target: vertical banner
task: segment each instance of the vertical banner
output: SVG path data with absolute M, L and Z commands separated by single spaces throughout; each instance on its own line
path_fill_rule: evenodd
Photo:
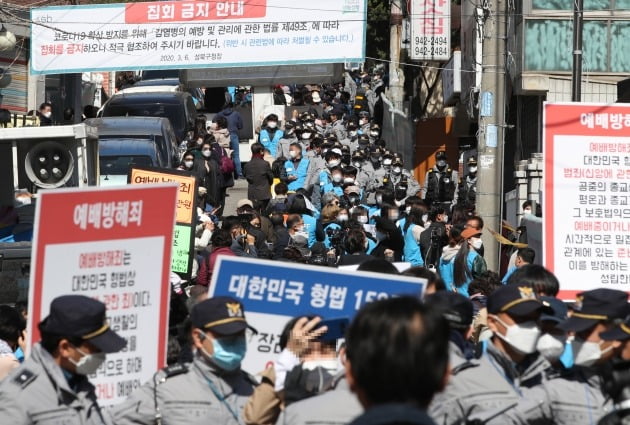
M 450 41 L 451 33 L 451 0 L 410 0 L 411 42 L 411 46 L 409 51 L 411 60 L 449 61 L 451 53 Z
M 36 210 L 29 302 L 30 310 L 28 328 L 29 346 L 39 341 L 38 323 L 48 315 L 51 302 L 56 297 L 70 294 L 83 295 L 99 300 L 106 304 L 109 327 L 127 340 L 127 346 L 121 352 L 110 354 L 92 379 L 100 405 L 110 405 L 121 401 L 154 375 L 157 370 L 165 365 L 168 329 L 170 260 L 177 186 L 169 184 L 145 188 L 129 186 L 125 187 L 88 189 L 58 189 L 40 192 Z
M 264 370 L 268 362 L 273 361 L 280 351 L 279 342 L 280 335 L 287 322 L 294 317 L 305 315 L 317 315 L 325 319 L 352 318 L 364 304 L 377 300 L 405 294 L 421 297 L 426 286 L 426 280 L 398 275 L 390 276 L 384 274 L 336 269 L 324 267 L 236 257 L 223 257 L 219 256 L 210 286 L 210 296 L 229 296 L 239 299 L 243 304 L 248 322 L 256 327 L 258 332 L 248 344 L 247 354 L 243 363 L 243 369 L 253 374 Z
M 170 182 L 178 183 L 179 188 L 176 206 L 176 220 L 173 238 L 173 249 L 171 271 L 179 274 L 188 280 L 192 271 L 192 265 L 194 246 L 196 215 L 195 200 L 197 193 L 196 179 L 190 172 L 150 167 L 132 167 L 129 172 L 129 181 L 132 185 L 141 184 L 152 184 Z
M 560 296 L 564 299 L 574 299 L 577 292 L 603 287 L 628 291 L 630 284 L 630 105 L 618 104 L 613 105 L 578 103 L 544 103 L 544 199 L 543 206 L 544 265 L 555 273 L 560 282 Z

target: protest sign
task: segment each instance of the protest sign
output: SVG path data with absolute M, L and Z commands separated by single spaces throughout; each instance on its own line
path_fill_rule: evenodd
M 366 0 L 319 0 L 315 5 L 286 0 L 185 0 L 31 8 L 31 73 L 36 74 L 50 74 L 116 70 L 204 68 L 358 62 L 365 62 Z
M 174 231 L 171 270 L 188 279 L 192 270 L 192 265 L 194 244 L 196 217 L 195 199 L 197 192 L 196 179 L 191 172 L 151 167 L 134 167 L 129 169 L 129 181 L 132 185 L 139 184 L 152 184 L 170 182 L 179 183 L 179 188 L 176 207 L 176 221 Z
M 236 257 L 223 257 L 219 256 L 210 286 L 210 297 L 217 295 L 234 297 L 242 301 L 248 322 L 258 329 L 258 334 L 248 343 L 248 350 L 243 365 L 244 370 L 254 374 L 263 370 L 268 362 L 273 360 L 280 349 L 278 344 L 281 332 L 287 322 L 293 317 L 312 314 L 327 319 L 347 317 L 352 318 L 365 303 L 398 295 L 406 294 L 421 296 L 426 286 L 426 280 L 404 276 L 355 271 L 347 271 L 318 266 Z
M 94 189 L 60 189 L 39 192 L 35 220 L 31 279 L 29 291 L 29 314 L 28 333 L 31 346 L 39 340 L 38 323 L 48 315 L 51 302 L 56 297 L 69 294 L 82 295 L 97 299 L 106 304 L 109 326 L 127 340 L 127 347 L 121 352 L 108 355 L 106 361 L 91 378 L 101 405 L 110 405 L 123 400 L 133 391 L 152 377 L 156 370 L 165 366 L 170 289 L 170 259 L 177 188 L 173 183 L 148 187 L 131 186 Z
M 630 105 L 618 104 L 613 105 L 578 103 L 544 103 L 544 200 L 543 205 L 544 265 L 556 274 L 561 284 L 560 296 L 564 299 L 574 299 L 577 292 L 603 287 L 628 291 L 630 278 Z

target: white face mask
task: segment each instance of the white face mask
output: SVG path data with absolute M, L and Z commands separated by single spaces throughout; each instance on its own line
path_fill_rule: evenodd
M 446 161 L 444 160 L 438 160 L 437 162 L 437 166 L 441 168 L 446 166 Z
M 275 121 L 268 121 L 267 124 L 268 127 L 272 129 L 275 129 L 277 126 L 277 122 Z
M 392 170 L 394 174 L 401 174 L 402 170 L 400 167 L 394 167 Z
M 312 133 L 307 132 L 303 132 L 301 136 L 302 139 L 306 139 L 305 140 L 310 138 L 311 134 Z
M 383 161 L 383 165 L 384 165 L 388 166 L 392 164 L 392 160 L 390 159 L 384 159 Z
M 507 329 L 506 335 L 496 332 L 493 334 L 495 335 L 504 341 L 521 354 L 530 354 L 536 351 L 537 343 L 541 333 L 540 330 L 537 326 L 536 322 L 530 321 L 512 325 L 508 325 L 496 316 L 492 316 Z
M 344 222 L 348 221 L 348 215 L 344 214 L 340 215 L 339 214 L 337 218 L 339 222 Z
M 560 357 L 564 351 L 565 347 L 565 338 L 561 336 L 552 335 L 545 332 L 539 339 L 537 343 L 537 351 L 546 359 L 551 362 L 556 362 Z
M 77 362 L 70 358 L 70 362 L 74 364 L 76 369 L 76 373 L 82 375 L 91 375 L 95 373 L 100 366 L 105 360 L 106 354 L 101 352 L 97 353 L 89 354 L 84 352 L 77 347 L 77 351 L 83 356 Z
M 374 137 L 378 137 L 379 133 L 378 131 L 371 131 L 370 134 L 370 136 Z
M 580 366 L 589 367 L 596 363 L 604 354 L 613 349 L 612 345 L 602 351 L 601 346 L 602 342 L 593 342 L 576 339 L 572 341 L 572 346 L 574 358 L 574 364 Z
M 211 150 L 202 150 L 202 155 L 207 158 L 211 156 Z
M 422 221 L 425 223 L 427 223 L 429 218 L 428 214 L 424 214 L 422 217 Z
M 362 126 L 366 124 L 367 124 L 368 121 L 365 119 L 361 119 L 359 122 L 360 125 Z
M 342 175 L 336 174 L 332 176 L 332 180 L 337 183 L 341 182 L 342 180 Z
M 340 165 L 341 161 L 339 160 L 331 160 L 331 161 L 327 163 L 328 167 L 331 168 Z
M 290 150 L 289 152 L 289 156 L 292 158 L 296 158 L 298 156 L 298 152 L 293 150 Z
M 480 250 L 483 244 L 483 243 L 481 238 L 470 238 L 471 244 L 471 246 L 476 250 Z
M 184 161 L 184 165 L 186 168 L 190 168 L 192 167 L 194 162 L 192 161 Z
M 367 224 L 368 222 L 368 217 L 362 215 L 357 217 L 357 221 L 362 224 Z
M 354 163 L 353 161 L 353 166 L 358 169 L 361 168 L 362 163 L 359 161 L 355 161 Z
M 347 177 L 343 179 L 344 183 L 347 184 L 353 184 L 355 181 L 355 179 L 351 177 Z
M 410 205 L 409 207 L 406 207 L 405 209 L 405 213 L 408 215 L 410 213 L 411 209 Z
M 532 212 L 533 211 L 529 208 L 525 209 L 523 211 L 524 214 L 531 214 Z
M 349 132 L 349 134 L 351 137 L 355 137 L 358 133 L 357 130 L 353 130 Z
M 49 111 L 45 112 L 41 114 L 46 118 L 50 118 L 52 113 Z
M 468 168 L 469 172 L 473 174 L 477 172 L 477 168 L 475 165 L 474 167 L 470 167 Z

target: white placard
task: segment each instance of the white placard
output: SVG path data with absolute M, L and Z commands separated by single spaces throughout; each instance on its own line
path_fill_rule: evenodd
M 34 74 L 76 73 L 89 71 L 231 67 L 325 63 L 364 62 L 365 58 L 366 0 L 320 0 L 316 3 L 305 3 L 292 0 L 232 0 L 219 2 L 212 0 L 186 0 L 178 1 L 31 8 L 32 23 L 31 52 L 31 69 Z
M 451 53 L 450 43 L 451 29 L 451 0 L 411 0 L 411 46 L 409 52 L 412 60 L 449 61 Z

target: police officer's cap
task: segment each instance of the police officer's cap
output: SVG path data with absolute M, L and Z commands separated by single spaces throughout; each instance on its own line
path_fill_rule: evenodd
M 347 125 L 347 130 L 351 131 L 356 130 L 357 130 L 358 126 L 354 121 L 350 121 Z
M 119 351 L 126 346 L 126 340 L 110 329 L 106 316 L 106 306 L 101 302 L 82 295 L 65 295 L 56 298 L 52 301 L 49 314 L 39 325 L 39 329 L 43 333 L 70 338 L 79 338 L 88 342 L 105 353 L 113 353 Z
M 436 160 L 442 160 L 440 159 L 446 160 L 447 158 L 446 152 L 444 151 L 438 151 L 435 155 Z
M 303 124 L 303 130 L 306 131 L 310 131 L 314 130 L 315 126 L 313 122 L 312 121 L 308 121 Z
M 630 316 L 626 318 L 625 322 L 621 323 L 609 330 L 604 332 L 600 332 L 599 337 L 603 340 L 608 340 L 625 341 L 630 339 Z
M 402 166 L 403 164 L 403 162 L 401 158 L 397 156 L 394 156 L 392 163 L 392 165 L 398 165 Z
M 352 159 L 357 159 L 362 160 L 364 157 L 364 153 L 363 151 L 358 149 L 352 155 Z
M 287 130 L 292 129 L 296 127 L 296 123 L 295 122 L 291 120 L 287 120 L 284 125 L 286 131 Z
M 543 304 L 543 307 L 540 319 L 542 321 L 547 321 L 559 323 L 565 321 L 568 316 L 568 308 L 566 304 L 561 300 L 554 297 L 543 296 L 539 298 Z
M 372 124 L 370 128 L 371 131 L 380 131 L 380 126 L 377 124 Z
M 341 153 L 340 153 L 335 150 L 328 150 L 324 156 L 324 157 L 327 162 L 334 158 L 339 159 L 341 159 Z
M 628 313 L 628 296 L 627 292 L 606 288 L 599 288 L 592 290 L 580 293 L 576 297 L 576 302 L 570 307 L 573 311 L 570 318 L 566 321 L 559 325 L 560 329 L 567 331 L 581 332 L 594 326 L 601 321 L 608 321 L 618 319 L 624 319 Z
M 213 332 L 219 335 L 233 335 L 241 332 L 248 328 L 253 329 L 246 322 L 244 310 L 242 303 L 234 298 L 222 296 L 218 296 L 203 301 L 195 305 L 191 312 L 191 320 L 193 327 Z
M 369 136 L 365 134 L 361 134 L 360 136 L 359 134 L 358 140 L 361 141 L 368 141 L 369 143 Z
M 469 157 L 467 161 L 467 165 L 471 166 L 475 166 L 477 165 L 477 161 L 475 157 Z
M 343 108 L 339 106 L 335 106 L 329 113 L 330 115 L 334 115 L 338 117 L 339 117 L 343 116 L 344 112 Z
M 467 329 L 472 323 L 474 311 L 472 302 L 466 297 L 458 293 L 447 291 L 439 291 L 424 298 L 426 303 L 436 306 L 443 316 L 453 328 L 460 329 Z
M 501 287 L 488 296 L 487 305 L 487 310 L 489 314 L 506 313 L 515 316 L 525 316 L 538 310 L 542 309 L 543 305 L 541 301 L 536 298 L 536 295 L 532 287 L 527 285 L 512 284 Z
M 368 118 L 369 120 L 370 115 L 368 111 L 363 111 L 359 112 L 359 117 L 364 118 Z

